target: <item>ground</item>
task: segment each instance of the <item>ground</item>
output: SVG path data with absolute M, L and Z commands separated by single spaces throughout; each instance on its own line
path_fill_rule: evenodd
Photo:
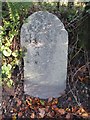
M 23 62 L 21 62 L 21 66 L 20 69 L 17 65 L 13 72 L 13 76 L 12 77 L 15 83 L 15 85 L 11 88 L 6 87 L 8 86 L 3 86 L 2 95 L 2 105 L 3 115 L 3 119 L 7 119 L 13 118 L 13 120 L 17 119 L 18 118 L 22 119 L 22 118 L 27 120 L 33 118 L 33 119 L 37 118 L 41 119 L 39 118 L 47 119 L 45 118 L 52 119 L 52 118 L 62 120 L 62 119 L 71 120 L 82 120 L 86 119 L 89 120 L 90 116 L 89 112 L 90 112 L 89 100 L 90 96 L 89 97 L 90 92 L 89 87 L 89 71 L 88 67 L 90 67 L 90 63 L 85 61 L 84 57 L 81 51 L 70 63 L 70 61 L 69 59 L 68 67 L 67 84 L 66 89 L 64 93 L 62 93 L 61 97 L 57 98 L 53 98 L 51 97 L 45 100 L 44 100 L 37 98 L 32 97 L 24 94 L 23 83 L 24 85 L 23 74 Z M 70 45 L 69 46 L 70 48 Z

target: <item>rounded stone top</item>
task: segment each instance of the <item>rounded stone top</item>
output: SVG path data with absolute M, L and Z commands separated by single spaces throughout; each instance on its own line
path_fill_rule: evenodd
M 28 43 L 33 42 L 36 38 L 40 38 L 38 37 L 40 33 L 41 35 L 42 33 L 47 34 L 47 31 L 50 31 L 49 33 L 50 35 L 47 36 L 49 36 L 52 34 L 52 36 L 57 36 L 57 34 L 61 34 L 64 30 L 65 35 L 66 33 L 67 35 L 67 31 L 65 29 L 63 24 L 59 18 L 53 14 L 48 12 L 49 11 L 40 11 L 36 12 L 31 15 L 27 18 L 25 23 L 22 25 L 21 32 L 21 43 L 23 47 L 23 43 L 25 47 L 26 45 L 27 47 Z M 65 38 L 64 40 L 66 40 Z M 50 32 L 51 32 L 53 33 L 51 33 Z

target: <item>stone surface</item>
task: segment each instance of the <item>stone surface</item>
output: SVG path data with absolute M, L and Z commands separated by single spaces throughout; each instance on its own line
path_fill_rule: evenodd
M 21 29 L 21 44 L 22 48 L 26 51 L 24 59 L 24 81 L 25 79 L 24 85 L 24 89 L 25 93 L 35 97 L 43 98 L 54 97 L 59 97 L 61 92 L 62 93 L 65 89 L 66 85 L 67 67 L 67 62 L 68 44 L 68 34 L 64 27 L 63 23 L 54 15 L 48 12 L 41 11 L 37 12 L 36 12 L 30 16 L 28 18 L 26 23 L 24 23 Z

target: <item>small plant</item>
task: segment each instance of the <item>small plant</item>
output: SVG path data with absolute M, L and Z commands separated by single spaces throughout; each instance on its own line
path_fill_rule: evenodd
M 18 37 L 20 34 L 20 29 L 22 22 L 24 22 L 26 16 L 30 7 L 32 4 L 32 2 L 28 3 L 29 2 L 7 2 L 5 3 L 6 2 L 2 3 L 3 8 L 4 6 L 5 12 L 3 9 L 2 13 L 3 11 L 2 17 L 3 19 L 2 20 L 3 26 L 0 26 L 0 32 L 1 30 L 0 37 L 0 53 L 3 55 L 1 56 L 0 57 L 2 57 L 2 61 L 1 74 L 0 73 L 1 78 L 0 81 L 2 78 L 2 84 L 5 83 L 9 86 L 7 87 L 11 87 L 14 83 L 12 79 L 12 72 L 16 65 L 19 65 L 21 58 L 24 55 L 22 49 L 19 48 L 17 49 L 12 48 L 13 41 L 15 40 L 17 42 L 16 40 L 20 38 Z
M 2 83 L 5 83 L 9 86 L 7 87 L 11 87 L 14 84 L 12 78 L 12 72 L 16 64 L 19 65 L 20 59 L 20 55 L 22 54 L 20 54 L 22 50 L 21 49 L 19 50 L 12 50 L 11 45 L 12 47 L 12 43 L 15 38 L 19 33 L 19 25 L 20 27 L 19 15 L 17 11 L 15 10 L 17 9 L 14 9 L 12 4 L 14 3 L 7 3 L 9 12 L 9 16 L 7 21 L 4 17 L 3 20 L 3 25 L 4 26 L 0 27 L 1 32 L 0 37 L 1 38 L 0 41 L 0 51 L 2 55 L 2 64 L 1 71 Z

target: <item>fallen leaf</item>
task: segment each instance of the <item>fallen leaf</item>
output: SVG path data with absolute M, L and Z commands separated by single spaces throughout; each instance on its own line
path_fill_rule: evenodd
M 17 107 L 21 105 L 22 104 L 21 100 L 18 99 L 17 102 Z
M 18 115 L 18 117 L 21 117 L 22 116 L 22 112 L 19 112 Z
M 52 105 L 54 105 L 58 103 L 58 99 L 57 98 L 53 100 Z
M 78 111 L 76 113 L 80 115 L 81 115 L 81 114 L 86 112 L 83 107 L 80 107 Z
M 50 106 L 46 106 L 45 109 L 46 113 L 47 111 L 48 113 Z
M 29 100 L 26 100 L 26 102 L 30 107 L 32 105 Z
M 66 119 L 68 120 L 72 117 L 71 116 L 69 112 L 66 116 Z
M 45 108 L 39 108 L 39 114 L 42 119 L 45 115 Z
M 14 113 L 17 112 L 17 109 L 13 108 L 13 111 Z
M 81 113 L 86 112 L 84 109 L 84 108 L 81 107 L 80 110 Z
M 48 112 L 47 115 L 48 117 L 52 117 L 51 112 Z
M 33 119 L 34 117 L 35 119 L 35 114 L 33 112 L 30 117 Z
M 54 110 L 55 109 L 59 110 L 58 109 L 56 105 L 52 105 L 52 109 Z
M 58 109 L 58 111 L 61 115 L 65 114 L 65 110 L 63 109 Z
M 47 114 L 48 117 L 53 118 L 55 116 L 55 112 L 53 111 L 49 112 Z
M 51 111 L 51 116 L 54 117 L 55 116 L 55 112 L 53 111 Z
M 77 108 L 75 105 L 73 108 L 72 106 L 72 112 L 76 112 Z
M 16 114 L 13 114 L 12 116 L 12 120 L 16 120 L 17 119 Z M 0 120 L 1 120 L 1 119 L 0 118 Z
M 88 113 L 84 113 L 83 112 L 82 117 L 88 117 Z
M 72 111 L 68 108 L 66 108 L 66 111 L 68 112 Z

